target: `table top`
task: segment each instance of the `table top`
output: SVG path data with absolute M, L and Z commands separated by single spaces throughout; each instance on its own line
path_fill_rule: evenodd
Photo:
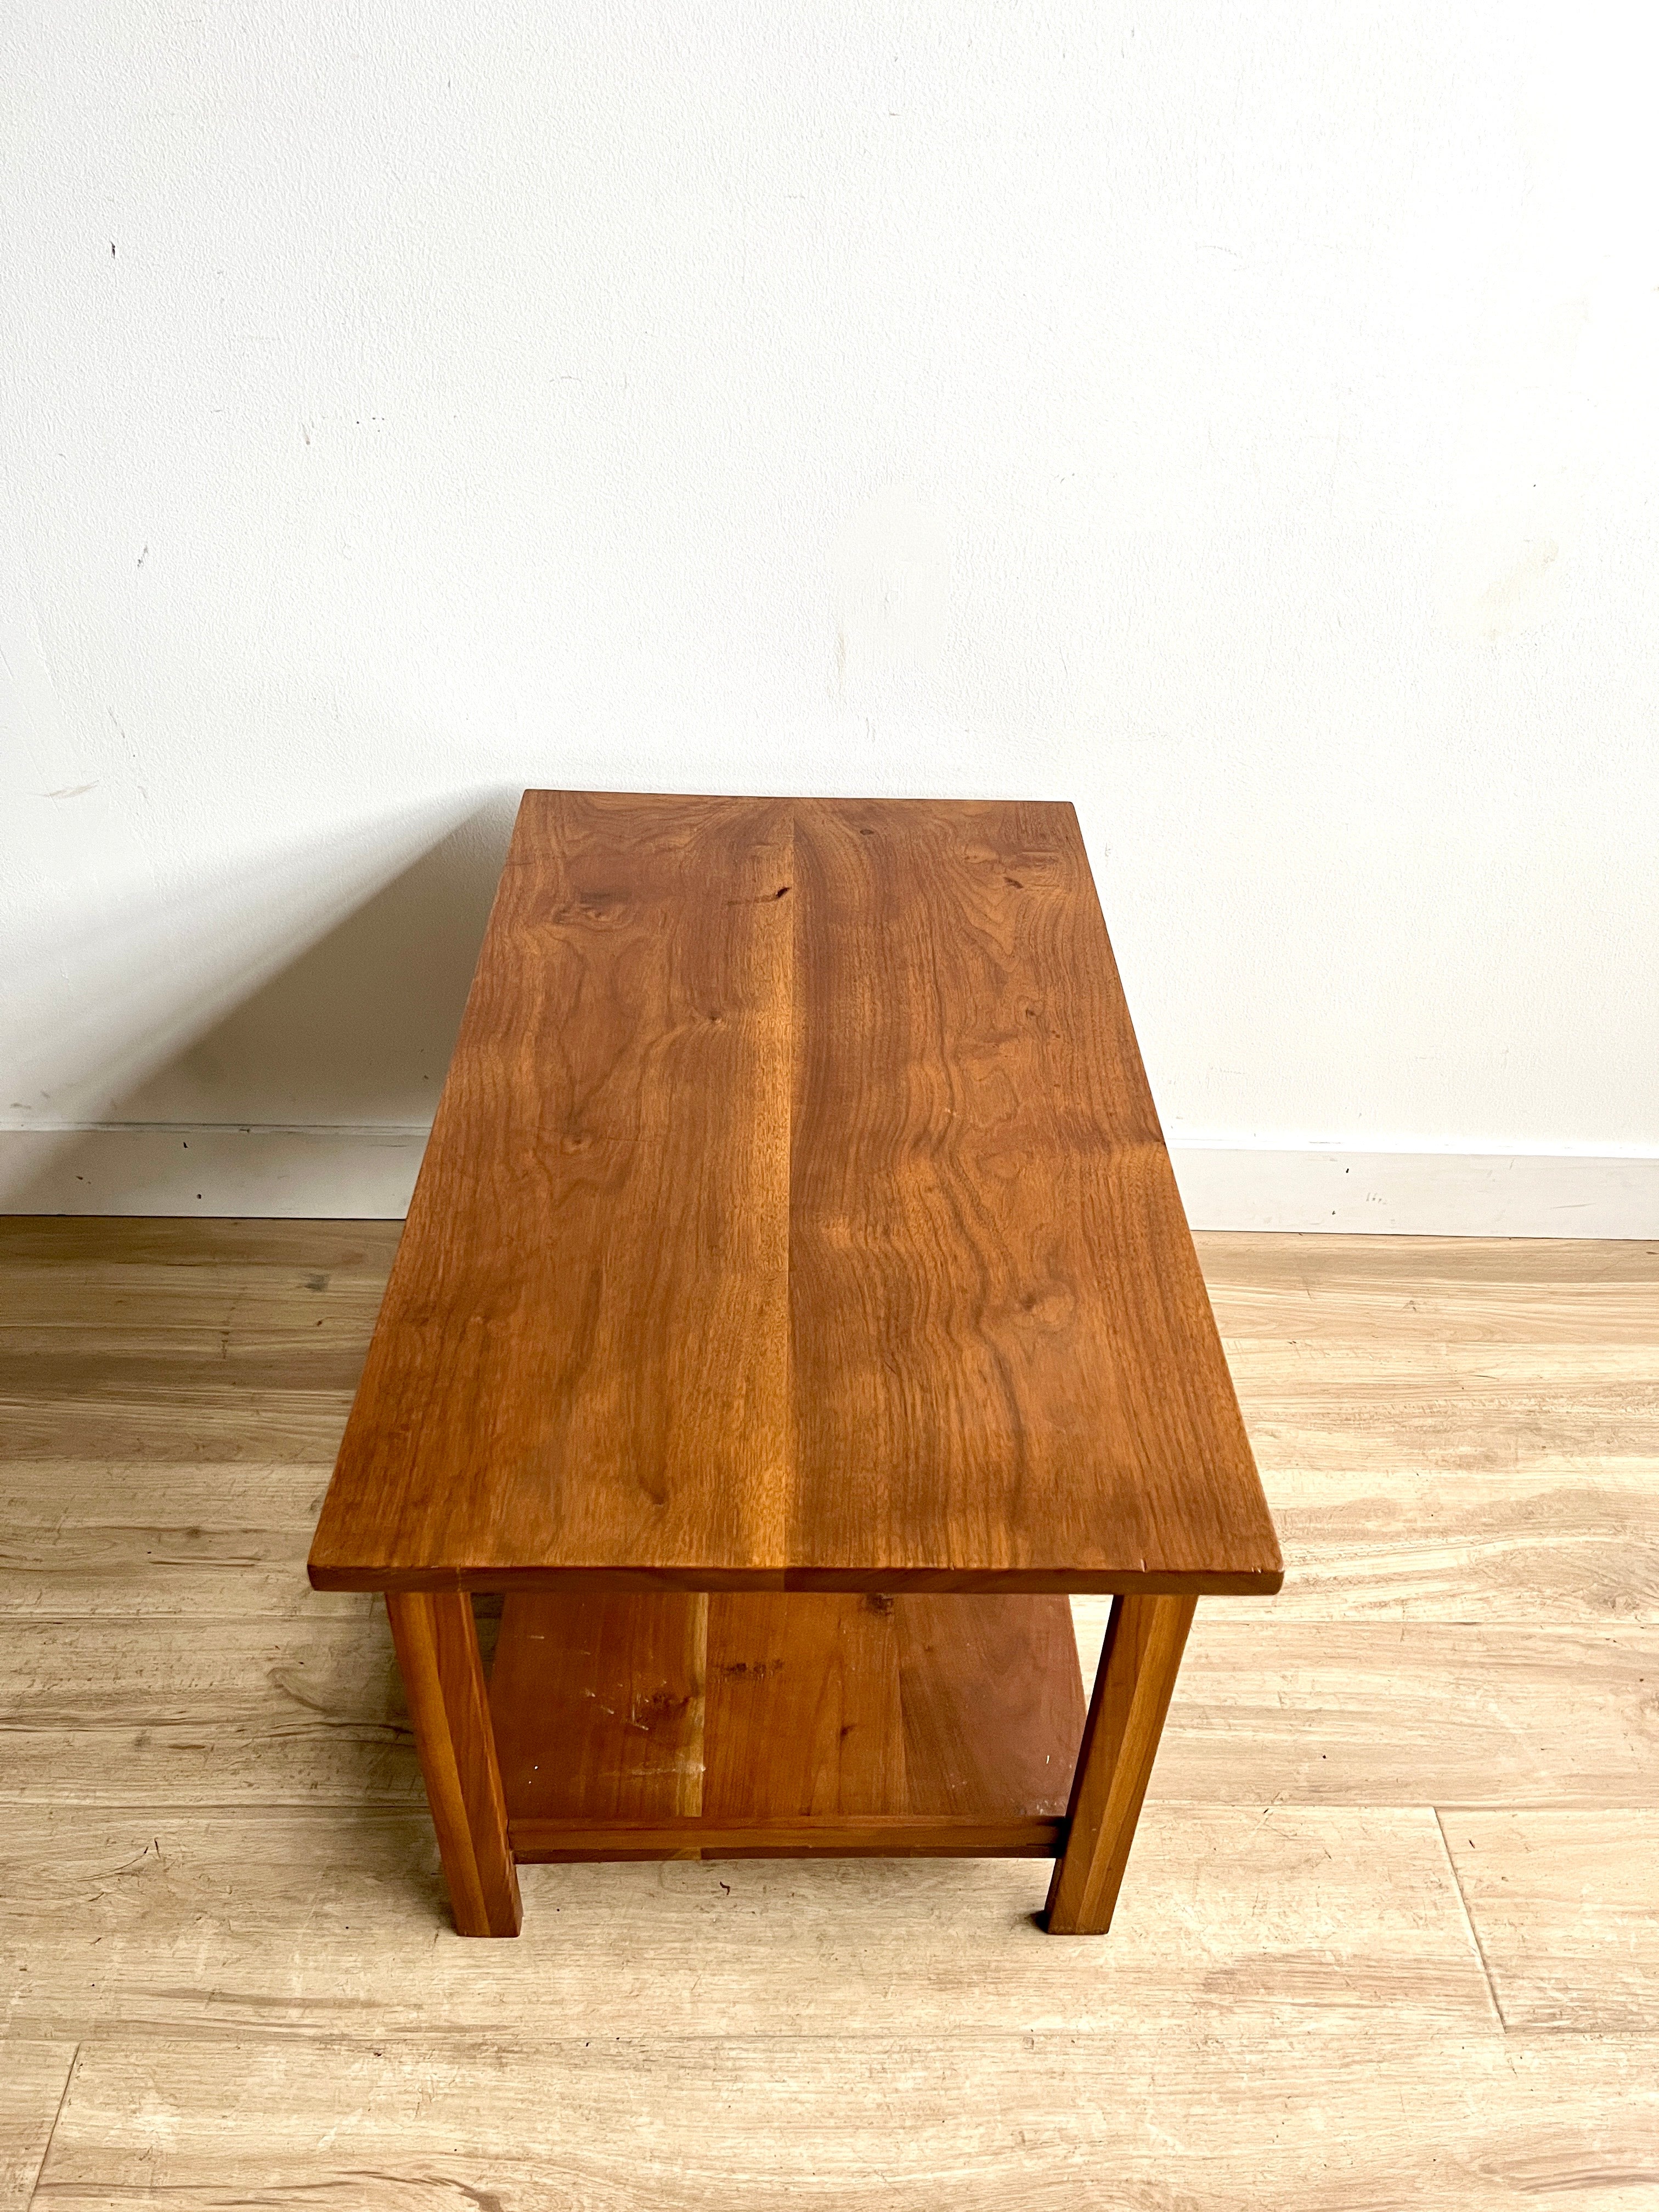
M 426 1155 L 311 1556 L 312 1580 L 332 1589 L 514 1587 L 1272 1592 L 1282 1579 L 1278 1550 L 1151 1097 L 1073 808 L 1061 803 L 647 797 L 526 793 Z

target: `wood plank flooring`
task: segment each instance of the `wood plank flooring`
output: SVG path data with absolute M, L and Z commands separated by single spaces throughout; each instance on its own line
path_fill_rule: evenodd
M 1464 2046 L 1454 2065 L 1407 2026 L 1351 2038 L 1263 2033 L 1243 2051 L 1212 2033 L 1172 2039 L 1162 2023 L 1128 2022 L 1117 2033 L 1073 2039 L 957 2033 L 933 2038 L 651 2036 L 537 2041 L 496 2033 L 461 2042 L 94 2042 L 83 2049 L 46 2161 L 42 2200 L 86 2212 L 143 2198 L 216 2207 L 290 2202 L 332 2212 L 401 2212 L 443 2205 L 653 2208 L 657 2212 L 785 2201 L 837 2208 L 914 2204 L 937 2212 L 1064 2212 L 1091 2204 L 1197 2208 L 1424 2205 L 1491 2208 L 1542 2203 L 1620 2212 L 1650 2204 L 1659 2111 L 1659 2042 L 1625 2038 L 1510 2053 L 1497 2038 Z
M 9 2023 L 28 2037 L 246 2035 L 367 2036 L 543 2031 L 576 2021 L 584 2034 L 779 2035 L 1118 2033 L 1127 2022 L 1158 2018 L 1182 2033 L 1206 2020 L 1332 2031 L 1407 2014 L 1439 2033 L 1486 2033 L 1495 2020 L 1434 1814 L 1425 1809 L 1149 1808 L 1137 1881 L 1125 1888 L 1110 1946 L 1042 1943 L 1030 1922 L 1049 1869 L 1022 1861 L 738 1862 L 520 1869 L 538 1900 L 515 1948 L 451 1940 L 425 1809 L 94 1808 L 36 1806 L 0 1808 L 0 1955 L 15 1975 Z
M 0 2048 L 0 2212 L 13 2212 L 30 2204 L 76 2054 L 73 2044 L 31 2042 L 9 2034 Z
M 0 1223 L 0 2207 L 98 2212 L 173 2196 L 205 2208 L 291 2199 L 319 2212 L 757 2208 L 896 2206 L 915 2212 L 1435 2206 L 1656 2212 L 1659 2185 L 1659 1252 L 1650 1246 L 1210 1236 L 1199 1247 L 1287 1559 L 1281 1597 L 1200 1607 L 1115 1928 L 1103 1942 L 1052 1943 L 1032 1925 L 1048 1869 L 1021 1860 L 528 1866 L 520 1941 L 470 1945 L 451 1934 L 381 1608 L 304 1588 L 305 1547 L 397 1234 L 392 1224 L 30 1221 Z M 1105 1607 L 1078 1604 L 1085 1669 Z
M 1642 2032 L 1659 2020 L 1659 1804 L 1650 1802 L 1625 1812 L 1578 1808 L 1462 1809 L 1443 1816 L 1446 1841 L 1465 1899 L 1481 1935 L 1482 1952 L 1503 2018 L 1510 2027 Z

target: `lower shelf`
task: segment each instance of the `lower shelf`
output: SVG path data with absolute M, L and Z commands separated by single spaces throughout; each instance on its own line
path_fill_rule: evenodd
M 588 1596 L 511 1595 L 504 1605 L 489 1692 L 514 1852 L 520 1861 L 837 1855 L 1054 1856 L 1060 1844 L 1085 1709 L 1070 1611 L 1063 1596 L 623 1594 Z

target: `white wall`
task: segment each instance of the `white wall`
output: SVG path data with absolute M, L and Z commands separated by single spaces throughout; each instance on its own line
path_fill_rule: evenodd
M 671 6 L 431 0 L 53 4 L 5 13 L 0 521 L 2 1172 L 15 1205 L 325 1209 L 399 1204 L 452 1036 L 514 793 L 523 785 L 1067 794 L 1079 804 L 1160 1105 L 1202 1218 L 1659 1233 L 1659 902 L 1652 884 L 1659 797 L 1659 207 L 1649 9 L 1431 4 Z

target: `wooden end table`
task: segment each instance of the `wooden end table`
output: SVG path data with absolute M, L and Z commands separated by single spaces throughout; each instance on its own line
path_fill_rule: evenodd
M 518 1931 L 517 1861 L 884 1853 L 1055 1856 L 1048 1929 L 1100 1932 L 1109 1924 L 1197 1596 L 1276 1591 L 1282 1567 L 1141 1064 L 1073 808 L 1064 804 L 665 798 L 532 792 L 525 795 L 434 1129 L 310 1558 L 316 1586 L 385 1592 L 458 1929 L 473 1936 Z M 1103 1657 L 1086 1717 L 1066 1593 L 1115 1595 Z M 494 1670 L 486 1682 L 470 1592 L 505 1592 Z

